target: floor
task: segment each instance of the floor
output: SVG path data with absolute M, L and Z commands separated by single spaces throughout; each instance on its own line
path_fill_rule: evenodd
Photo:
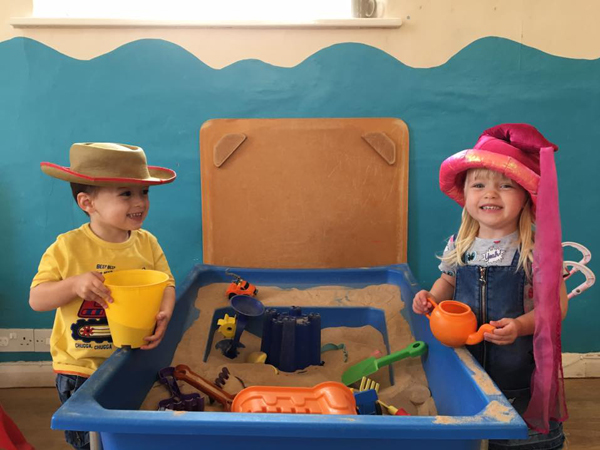
M 38 450 L 65 450 L 70 448 L 64 441 L 63 431 L 50 430 L 50 419 L 53 413 L 59 406 L 58 398 L 54 388 L 24 388 L 22 389 L 0 389 L 0 403 L 4 409 L 15 422 L 30 443 Z M 600 378 L 592 379 L 571 379 L 565 380 L 565 387 L 570 418 L 565 424 L 565 430 L 569 449 L 576 450 L 600 450 Z

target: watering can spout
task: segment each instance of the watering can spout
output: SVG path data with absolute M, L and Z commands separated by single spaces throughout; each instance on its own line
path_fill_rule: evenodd
M 479 343 L 483 340 L 483 336 L 485 332 L 493 332 L 495 328 L 495 327 L 489 324 L 483 324 L 479 329 L 478 331 L 469 335 L 465 344 L 468 345 L 474 345 Z

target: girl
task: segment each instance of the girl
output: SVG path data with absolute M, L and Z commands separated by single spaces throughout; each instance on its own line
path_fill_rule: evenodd
M 535 320 L 533 306 L 532 272 L 534 243 L 533 225 L 535 218 L 540 180 L 540 149 L 546 148 L 550 154 L 558 148 L 546 140 L 534 127 L 524 124 L 505 124 L 486 130 L 472 149 L 460 152 L 444 161 L 440 170 L 440 186 L 443 192 L 463 206 L 462 222 L 457 234 L 451 237 L 441 258 L 441 275 L 429 291 L 423 290 L 417 293 L 413 300 L 413 311 L 418 314 L 428 314 L 432 308 L 429 297 L 437 302 L 453 298 L 469 305 L 478 319 L 478 326 L 487 322 L 496 327 L 493 333 L 485 333 L 483 343 L 468 348 L 520 414 L 524 414 L 531 398 L 531 380 L 536 364 L 534 357 L 534 342 Z M 529 440 L 507 441 L 490 441 L 489 449 L 528 447 L 535 443 L 535 449 L 561 449 L 564 439 L 561 423 L 550 422 L 544 434 L 531 430 Z M 556 295 L 560 300 L 561 318 L 565 316 L 567 309 L 567 296 L 565 284 L 559 280 Z

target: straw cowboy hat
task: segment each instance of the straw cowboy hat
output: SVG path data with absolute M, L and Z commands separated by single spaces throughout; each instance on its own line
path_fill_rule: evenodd
M 41 162 L 41 170 L 48 175 L 69 182 L 95 186 L 135 185 L 139 184 L 146 185 L 158 185 L 173 182 L 177 174 L 171 169 L 155 166 L 148 166 L 145 154 L 142 148 L 130 145 L 110 143 L 74 143 L 70 149 L 70 168 L 47 162 Z
M 440 188 L 443 192 L 464 207 L 464 185 L 466 173 L 469 169 L 484 168 L 499 172 L 516 182 L 529 192 L 534 209 L 537 205 L 538 187 L 540 179 L 540 151 L 544 148 L 551 148 L 554 152 L 559 148 L 550 142 L 534 127 L 528 124 L 503 124 L 488 129 L 484 131 L 472 149 L 463 150 L 447 158 L 441 165 L 439 178 Z

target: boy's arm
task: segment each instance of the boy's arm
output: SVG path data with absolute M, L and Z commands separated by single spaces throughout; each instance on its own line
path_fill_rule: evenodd
M 95 301 L 105 308 L 107 307 L 107 303 L 112 303 L 112 299 L 110 296 L 110 290 L 103 284 L 104 276 L 97 272 L 88 272 L 80 275 L 71 277 L 58 281 L 49 281 L 41 283 L 30 290 L 29 304 L 34 311 L 47 311 L 54 310 L 69 303 L 78 297 L 86 300 Z
M 162 340 L 164 336 L 174 308 L 176 295 L 175 294 L 175 289 L 172 285 L 165 288 L 159 312 L 156 317 L 157 321 L 154 334 L 144 338 L 148 343 L 139 348 L 147 350 L 157 347 Z
M 504 318 L 498 321 L 490 321 L 492 325 L 498 327 L 493 333 L 485 333 L 485 340 L 500 345 L 512 344 L 517 337 L 524 336 L 533 335 L 535 330 L 535 320 L 534 309 L 527 313 L 514 319 Z M 563 321 L 566 316 L 568 308 L 568 297 L 565 283 L 562 281 L 560 289 L 561 318 Z

